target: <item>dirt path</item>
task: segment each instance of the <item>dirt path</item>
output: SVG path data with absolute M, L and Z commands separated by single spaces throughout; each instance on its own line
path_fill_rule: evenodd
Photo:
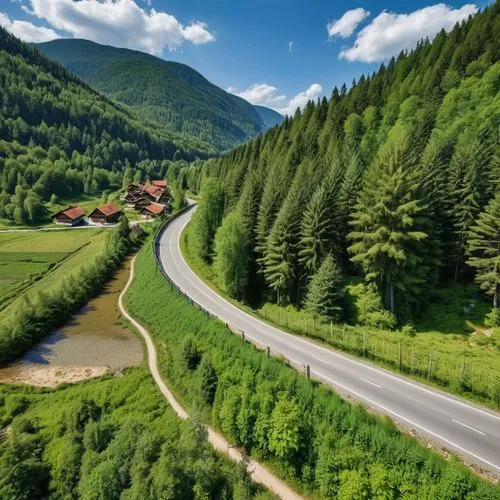
M 144 339 L 147 347 L 148 359 L 149 368 L 155 382 L 166 399 L 180 418 L 185 420 L 189 418 L 189 415 L 176 399 L 163 381 L 158 368 L 156 349 L 152 338 L 147 330 L 137 321 L 130 315 L 124 305 L 123 300 L 128 289 L 134 278 L 135 270 L 135 262 L 136 258 L 134 257 L 130 270 L 129 280 L 120 295 L 118 303 L 121 312 L 134 326 L 139 332 Z M 287 500 L 301 499 L 302 497 L 295 492 L 258 462 L 249 459 L 247 469 L 254 481 L 261 484 L 281 498 Z M 206 427 L 208 434 L 208 440 L 217 451 L 227 454 L 233 461 L 240 462 L 243 460 L 243 455 L 239 450 L 231 446 L 229 442 L 220 434 L 210 427 Z

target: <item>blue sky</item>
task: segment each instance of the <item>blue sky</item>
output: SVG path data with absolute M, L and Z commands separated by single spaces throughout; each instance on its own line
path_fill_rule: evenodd
M 456 22 L 484 7 L 486 2 L 455 1 L 442 4 L 421 0 L 410 0 L 404 3 L 388 0 L 359 1 L 355 3 L 346 1 L 294 0 L 254 0 L 250 2 L 231 0 L 3 0 L 0 4 L 0 24 L 27 41 L 43 41 L 58 37 L 86 38 L 101 43 L 138 49 L 167 59 L 186 63 L 199 71 L 212 82 L 255 103 L 271 106 L 283 113 L 290 113 L 298 105 L 303 105 L 309 98 L 330 94 L 332 88 L 375 69 L 385 60 L 402 49 L 413 47 L 419 38 L 427 36 L 431 38 L 442 28 L 450 29 Z

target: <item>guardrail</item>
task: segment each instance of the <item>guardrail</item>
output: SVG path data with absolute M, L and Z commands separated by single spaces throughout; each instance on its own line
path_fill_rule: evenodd
M 184 296 L 189 303 L 200 310 L 208 316 L 222 321 L 230 332 L 242 338 L 243 342 L 249 342 L 260 351 L 265 351 L 269 357 L 273 355 L 277 356 L 283 362 L 290 366 L 292 366 L 305 374 L 307 378 L 311 378 L 311 373 L 309 365 L 303 365 L 287 358 L 278 351 L 272 352 L 271 346 L 266 346 L 239 329 L 230 325 L 195 301 L 184 292 L 171 278 L 163 266 L 160 256 L 160 239 L 169 224 L 179 217 L 195 207 L 196 204 L 190 204 L 185 207 L 170 217 L 166 219 L 156 231 L 153 238 L 152 244 L 157 268 L 173 288 L 180 294 Z

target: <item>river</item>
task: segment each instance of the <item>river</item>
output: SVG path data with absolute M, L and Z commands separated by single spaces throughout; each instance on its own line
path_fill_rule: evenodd
M 48 336 L 41 342 L 25 353 L 23 357 L 9 365 L 0 368 L 0 383 L 11 383 L 26 384 L 44 387 L 53 387 L 63 382 L 70 383 L 102 375 L 109 372 L 120 374 L 124 368 L 141 364 L 143 359 L 143 347 L 137 336 L 121 324 L 117 303 L 119 294 L 127 282 L 132 258 L 128 258 L 108 283 L 100 295 L 91 301 L 62 327 Z

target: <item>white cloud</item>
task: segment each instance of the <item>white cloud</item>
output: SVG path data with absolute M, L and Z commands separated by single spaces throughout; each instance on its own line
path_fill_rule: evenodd
M 352 61 L 374 62 L 384 60 L 396 55 L 402 50 L 411 49 L 423 38 L 428 37 L 431 41 L 441 29 L 451 30 L 455 24 L 476 13 L 478 9 L 475 4 L 467 4 L 457 10 L 441 3 L 417 10 L 408 14 L 397 14 L 385 11 L 380 14 L 368 25 L 359 32 L 352 47 L 342 49 L 338 57 Z
M 290 54 L 291 54 L 293 50 L 294 42 L 292 41 L 290 41 L 288 46 L 288 50 Z
M 370 12 L 362 8 L 357 8 L 345 12 L 343 16 L 340 19 L 331 21 L 327 26 L 328 35 L 330 39 L 336 36 L 343 38 L 351 36 L 361 22 L 370 15 Z
M 38 43 L 60 38 L 60 35 L 53 30 L 49 28 L 41 26 L 37 26 L 29 22 L 18 20 L 11 20 L 8 15 L 0 11 L 0 25 L 17 37 L 26 42 L 31 42 Z
M 135 49 L 158 55 L 166 48 L 171 51 L 175 49 L 187 40 L 195 44 L 203 44 L 215 41 L 215 37 L 209 30 L 205 23 L 197 21 L 184 25 L 171 14 L 153 9 L 143 9 L 133 0 L 30 0 L 31 9 L 30 13 L 48 22 L 55 28 L 66 32 L 77 38 L 84 38 L 100 43 Z
M 313 99 L 321 95 L 322 89 L 321 85 L 317 84 L 313 84 L 306 90 L 300 93 L 291 99 L 287 100 L 286 96 L 280 93 L 276 87 L 264 83 L 262 84 L 253 84 L 246 91 L 239 92 L 233 87 L 229 87 L 227 91 L 243 98 L 253 104 L 265 106 L 271 108 L 284 115 L 293 115 L 298 107 L 303 108 L 309 100 Z

